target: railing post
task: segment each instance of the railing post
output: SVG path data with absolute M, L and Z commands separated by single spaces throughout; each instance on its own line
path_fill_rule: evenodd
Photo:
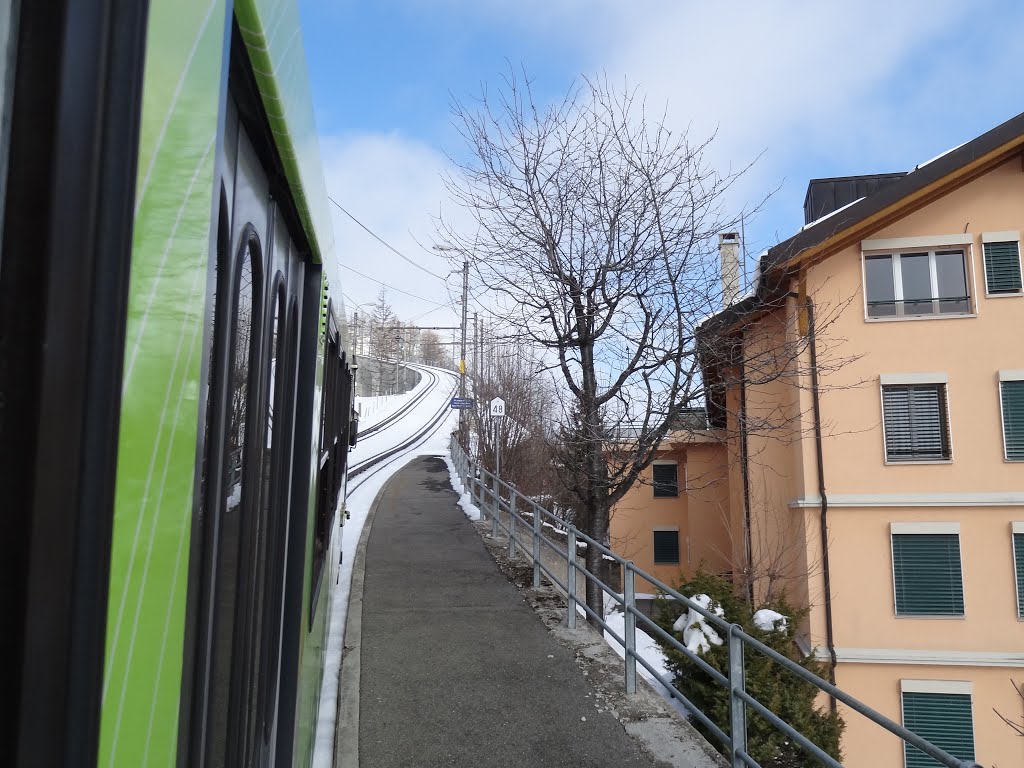
M 515 557 L 515 538 L 516 524 L 515 517 L 517 506 L 516 500 L 517 492 L 512 488 L 510 495 L 510 508 L 509 529 L 508 548 L 507 555 L 511 559 Z
M 636 617 L 632 611 L 636 606 L 634 573 L 632 560 L 625 565 L 624 580 L 624 606 L 625 676 L 626 694 L 636 694 L 636 681 L 637 667 L 635 654 L 636 648 Z
M 534 502 L 532 505 L 533 513 L 533 540 L 532 544 L 533 560 L 533 588 L 539 588 L 541 580 L 540 556 L 541 546 L 540 536 L 541 532 L 541 516 L 538 505 Z
M 737 691 L 745 691 L 744 654 L 743 640 L 735 633 L 738 625 L 731 625 L 728 634 L 729 665 L 728 674 L 730 690 L 730 718 L 731 768 L 745 768 L 745 764 L 738 754 L 738 750 L 747 753 L 747 742 L 745 702 L 737 696 Z
M 496 538 L 498 531 L 498 517 L 500 513 L 500 489 L 498 476 L 494 475 L 492 479 L 492 488 L 493 492 L 492 507 L 492 530 L 491 534 L 492 538 Z
M 570 526 L 567 533 L 567 570 L 566 581 L 568 596 L 567 625 L 569 629 L 575 629 L 576 625 L 576 563 L 575 559 L 576 541 L 576 532 L 574 527 Z

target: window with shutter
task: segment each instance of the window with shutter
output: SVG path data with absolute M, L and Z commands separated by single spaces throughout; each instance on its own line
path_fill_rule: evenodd
M 1024 618 L 1024 523 L 1014 523 L 1013 546 L 1015 566 L 1017 609 L 1019 618 Z
M 883 385 L 883 408 L 886 454 L 886 460 L 890 462 L 913 461 L 939 461 L 951 459 L 951 443 L 949 434 L 945 384 L 916 384 L 912 385 Z
M 1004 456 L 1007 461 L 1024 461 L 1024 379 L 1020 380 L 1006 380 L 1000 381 L 1000 394 L 1003 425 L 1004 447 Z
M 654 560 L 655 564 L 675 564 L 679 563 L 679 534 L 677 530 L 657 530 L 653 532 L 654 540 Z
M 654 497 L 674 497 L 678 496 L 678 466 L 674 463 L 669 464 L 654 464 L 652 468 L 653 478 L 653 493 Z
M 896 614 L 902 616 L 964 616 L 964 604 L 959 535 L 955 533 L 892 533 L 892 550 Z
M 904 691 L 902 695 L 903 723 L 906 728 L 961 760 L 975 761 L 971 695 L 955 693 L 929 693 Z M 941 768 L 942 764 L 911 745 L 905 744 L 905 768 Z
M 983 243 L 987 293 L 991 295 L 1020 294 L 1022 290 L 1022 277 L 1019 244 L 1016 240 L 1011 242 L 987 242 Z

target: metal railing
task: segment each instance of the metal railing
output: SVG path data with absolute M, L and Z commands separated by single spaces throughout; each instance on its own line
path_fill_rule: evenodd
M 731 768 L 762 768 L 747 752 L 747 713 L 750 709 L 792 739 L 823 764 L 832 768 L 843 768 L 841 764 L 746 691 L 744 658 L 747 651 L 762 654 L 777 664 L 919 750 L 948 768 L 982 768 L 975 762 L 957 758 L 890 719 L 746 633 L 740 625 L 727 622 L 547 510 L 467 456 L 453 435 L 450 444 L 450 456 L 464 486 L 483 514 L 490 518 L 492 537 L 501 529 L 508 536 L 508 557 L 514 557 L 517 549 L 533 561 L 533 587 L 540 587 L 542 573 L 567 596 L 567 627 L 574 629 L 581 609 L 624 648 L 625 686 L 627 694 L 636 694 L 638 662 L 728 750 Z M 636 631 L 638 620 L 644 625 L 644 630 L 673 647 L 730 692 L 729 734 L 717 725 L 637 652 Z M 728 669 L 725 675 L 636 608 L 635 577 L 645 579 L 665 595 L 681 603 L 685 609 L 696 611 L 727 641 Z M 623 638 L 582 600 L 577 585 L 578 572 L 594 582 L 607 596 L 621 607 L 624 617 Z M 623 568 L 623 594 L 619 594 L 577 561 L 579 546 L 594 547 Z M 546 547 L 566 561 L 565 581 L 544 563 L 542 547 Z M 564 546 L 545 534 L 545 527 L 565 536 Z M 500 517 L 507 515 L 507 524 Z

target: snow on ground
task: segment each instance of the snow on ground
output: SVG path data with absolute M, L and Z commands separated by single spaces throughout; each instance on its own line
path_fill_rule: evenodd
M 673 675 L 666 665 L 666 656 L 654 638 L 638 626 L 635 628 L 636 651 L 662 678 L 671 682 Z M 647 680 L 656 692 L 663 696 L 670 705 L 684 717 L 689 718 L 689 712 L 682 703 L 671 695 L 670 690 L 645 667 L 638 663 L 637 672 Z M 607 600 L 605 621 L 619 637 L 624 637 L 625 614 L 621 610 L 618 604 Z M 625 648 L 605 630 L 604 635 L 607 642 L 621 658 L 625 658 Z
M 349 454 L 350 467 L 400 443 L 413 435 L 433 418 L 441 408 L 449 408 L 450 401 L 456 386 L 454 378 L 450 373 L 446 376 L 442 372 L 436 387 L 417 403 L 414 410 L 373 434 L 358 440 L 357 445 Z M 375 423 L 379 423 L 407 403 L 414 396 L 431 385 L 432 379 L 426 373 L 417 387 L 409 393 L 392 397 L 397 400 L 402 399 L 395 407 L 383 405 L 371 424 L 360 423 L 360 432 Z M 360 482 L 362 478 L 357 478 L 356 483 Z
M 380 490 L 387 481 L 411 460 L 419 456 L 447 456 L 449 436 L 458 423 L 458 412 L 453 410 L 426 440 L 372 470 L 373 474 L 350 491 L 347 500 L 349 517 L 341 531 L 343 556 L 337 585 L 334 590 L 325 656 L 325 669 L 322 686 L 312 768 L 332 768 L 338 704 L 339 677 L 355 553 L 370 509 Z M 441 374 L 437 389 L 422 400 L 413 411 L 365 443 L 361 442 L 350 453 L 350 466 L 408 438 L 435 416 L 441 403 L 450 401 L 456 380 L 450 371 L 432 369 Z M 395 407 L 381 403 L 375 423 L 392 413 L 411 397 L 411 392 L 391 397 L 400 401 Z M 424 376 L 417 388 L 424 385 L 430 377 Z
M 470 494 L 466 489 L 462 482 L 456 469 L 449 455 L 446 453 L 444 458 L 449 470 L 450 480 L 453 488 L 459 495 L 458 503 L 470 520 L 477 521 L 481 520 L 481 513 L 478 507 L 472 503 Z

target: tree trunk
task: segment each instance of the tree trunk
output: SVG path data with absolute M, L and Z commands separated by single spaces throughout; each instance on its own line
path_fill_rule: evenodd
M 586 549 L 585 562 L 587 570 L 603 582 L 607 584 L 607 562 L 602 556 L 602 551 L 589 543 Z M 588 534 L 597 541 L 602 543 L 606 541 L 608 529 L 608 511 L 605 505 L 598 503 L 590 519 L 591 525 Z M 604 592 L 594 579 L 588 578 L 586 586 L 586 603 L 593 611 L 603 618 Z M 601 624 L 592 616 L 588 615 L 588 622 L 597 629 L 602 632 Z

